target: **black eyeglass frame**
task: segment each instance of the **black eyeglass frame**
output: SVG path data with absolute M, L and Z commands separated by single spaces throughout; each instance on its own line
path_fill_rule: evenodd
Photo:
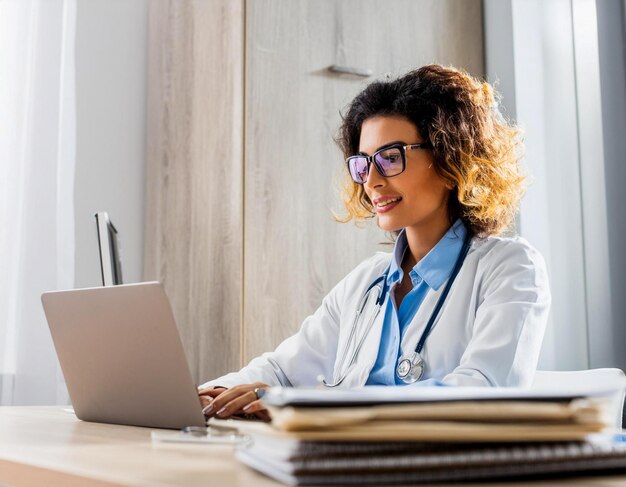
M 371 164 L 374 164 L 378 173 L 383 177 L 388 178 L 397 176 L 403 173 L 406 168 L 406 150 L 431 149 L 432 147 L 431 142 L 425 142 L 421 143 L 404 145 L 401 143 L 393 143 L 383 147 L 370 156 L 366 154 L 359 154 L 346 158 L 346 165 L 349 173 L 353 181 L 357 184 L 366 184 L 367 180 L 360 182 L 355 180 L 350 169 L 350 160 L 357 158 L 365 158 L 367 162 L 367 176 L 369 176 Z M 388 176 L 384 174 L 383 170 L 376 161 L 376 156 L 383 152 L 394 148 L 399 149 L 401 157 L 402 165 L 401 171 L 396 174 Z

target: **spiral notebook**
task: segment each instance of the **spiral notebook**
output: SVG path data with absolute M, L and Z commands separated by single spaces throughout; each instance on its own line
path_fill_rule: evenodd
M 245 464 L 288 485 L 387 484 L 513 478 L 620 471 L 626 473 L 626 445 L 607 436 L 612 423 L 610 390 L 531 391 L 526 389 L 454 388 L 394 388 L 333 391 L 273 388 L 262 398 L 273 418 L 272 424 L 240 424 L 239 430 L 250 437 L 250 441 L 238 448 L 236 457 Z
M 237 450 L 236 457 L 243 463 L 287 485 L 326 485 L 349 484 L 372 485 L 402 483 L 423 483 L 439 481 L 447 481 L 526 478 L 621 472 L 626 472 L 626 444 L 603 437 L 599 440 L 580 442 L 463 445 L 457 444 L 383 443 L 342 443 L 298 442 L 282 447 L 272 440 L 268 443 L 262 439 L 258 439 Z

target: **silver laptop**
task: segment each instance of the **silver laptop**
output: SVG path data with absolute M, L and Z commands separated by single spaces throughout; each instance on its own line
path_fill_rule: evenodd
M 53 340 L 76 415 L 80 420 L 160 428 L 181 428 L 187 426 L 204 426 L 205 422 L 196 388 L 193 382 L 169 302 L 161 284 L 157 282 L 144 283 L 43 293 L 42 301 Z

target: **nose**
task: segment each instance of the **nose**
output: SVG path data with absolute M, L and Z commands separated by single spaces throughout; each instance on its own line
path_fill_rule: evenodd
M 364 185 L 368 191 L 372 189 L 381 187 L 386 184 L 386 178 L 380 174 L 374 164 L 370 164 L 367 179 L 364 184 Z

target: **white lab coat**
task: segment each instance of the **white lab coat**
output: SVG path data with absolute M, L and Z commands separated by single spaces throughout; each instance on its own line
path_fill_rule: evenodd
M 467 386 L 530 386 L 535 371 L 547 321 L 551 299 L 547 274 L 543 257 L 522 238 L 487 237 L 483 239 L 474 238 L 464 263 L 436 320 L 422 352 L 425 363 L 424 379 L 437 379 L 448 385 Z M 368 286 L 386 271 L 393 254 L 379 252 L 359 265 L 334 287 L 314 314 L 305 319 L 297 333 L 283 341 L 275 350 L 254 359 L 241 370 L 205 383 L 201 387 L 218 385 L 226 387 L 259 381 L 271 385 L 294 386 L 313 386 L 318 384 L 320 375 L 330 382 L 341 376 L 344 370 L 337 370 L 346 352 L 345 347 L 359 302 Z M 378 355 L 383 325 L 385 303 L 340 387 L 346 388 L 364 386 Z M 413 351 L 445 285 L 429 291 L 407 329 L 401 342 L 402 355 Z M 359 319 L 357 337 L 361 336 L 367 319 Z M 372 306 L 363 311 L 366 318 L 374 311 Z M 348 352 L 350 358 L 355 345 L 354 338 Z

